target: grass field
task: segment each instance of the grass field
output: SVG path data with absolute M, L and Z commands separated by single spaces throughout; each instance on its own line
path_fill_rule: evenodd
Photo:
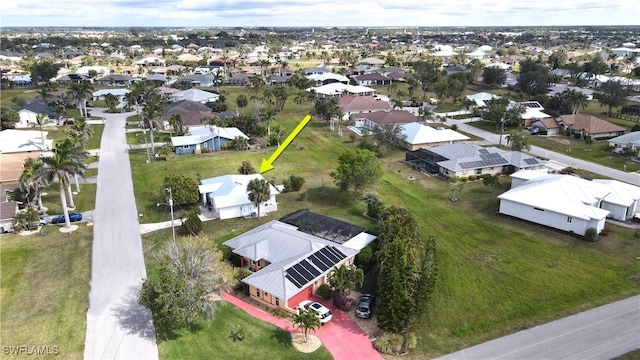
M 97 189 L 96 184 L 80 184 L 80 193 L 73 195 L 74 203 L 76 207 L 75 212 L 81 212 L 95 209 L 95 205 L 96 189 Z M 48 194 L 42 197 L 43 205 L 48 208 L 47 213 L 50 215 L 57 215 L 62 214 L 62 207 L 57 182 L 44 189 L 44 193 Z M 75 183 L 72 178 L 71 183 L 72 191 L 75 191 Z M 68 194 L 65 188 L 65 194 L 67 197 L 67 204 L 70 204 Z
M 80 225 L 79 229 L 71 234 L 60 234 L 55 226 L 51 226 L 46 237 L 35 235 L 26 236 L 12 235 L 2 235 L 0 246 L 0 268 L 2 276 L 0 301 L 2 346 L 57 346 L 59 353 L 57 357 L 65 359 L 82 359 L 83 354 L 86 326 L 86 314 L 89 289 L 91 253 L 93 228 Z M 51 356 L 25 356 L 32 359 L 51 358 Z M 21 358 L 15 356 L 9 358 Z
M 309 354 L 301 353 L 294 349 L 291 343 L 291 337 L 289 332 L 254 318 L 233 305 L 226 303 L 220 303 L 216 309 L 213 321 L 199 323 L 199 328 L 194 331 L 182 332 L 178 338 L 160 342 L 159 347 L 159 354 L 161 359 L 214 359 L 243 360 L 258 356 L 265 359 L 292 360 L 303 359 L 326 360 L 333 359 L 324 346 Z M 229 334 L 240 324 L 245 329 L 246 337 L 244 341 L 233 341 Z
M 640 266 L 635 258 L 640 252 L 640 242 L 633 239 L 633 231 L 608 225 L 609 231 L 596 243 L 588 243 L 564 233 L 498 215 L 496 195 L 508 188 L 508 184 L 492 193 L 479 182 L 466 184 L 456 203 L 449 201 L 450 193 L 445 182 L 413 171 L 403 164 L 404 152 L 398 151 L 382 159 L 385 174 L 374 190 L 386 205 L 396 204 L 406 207 L 418 220 L 422 237 L 435 236 L 440 263 L 440 273 L 429 316 L 428 326 L 419 331 L 419 349 L 408 358 L 420 358 L 436 356 L 608 302 L 639 293 Z M 326 124 L 313 120 L 274 164 L 277 168 L 263 175 L 268 179 L 276 178 L 276 184 L 293 173 L 307 179 L 301 191 L 307 193 L 307 198 L 300 202 L 298 193 L 289 193 L 278 196 L 279 211 L 259 220 L 240 219 L 206 222 L 203 230 L 214 241 L 219 243 L 263 223 L 300 209 L 307 209 L 365 226 L 375 232 L 375 225 L 363 217 L 364 204 L 352 195 L 337 192 L 329 174 L 337 165 L 337 158 L 343 150 L 355 145 L 331 132 Z M 235 173 L 242 160 L 249 160 L 257 167 L 263 157 L 267 157 L 276 149 L 268 148 L 254 151 L 236 152 L 232 151 L 198 155 L 176 156 L 168 161 L 156 160 L 145 166 L 143 152 L 132 153 L 131 160 L 138 211 L 145 214 L 145 221 L 169 220 L 168 213 L 155 207 L 163 176 L 169 174 L 184 174 L 195 179 Z M 285 128 L 291 129 L 309 109 L 288 105 L 278 119 Z M 145 248 L 150 252 L 158 244 L 170 238 L 169 230 L 144 236 Z M 409 175 L 417 176 L 417 180 L 406 180 Z

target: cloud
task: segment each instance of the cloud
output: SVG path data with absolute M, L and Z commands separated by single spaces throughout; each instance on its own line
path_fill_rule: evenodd
M 73 0 L 22 0 L 6 2 L 0 19 L 3 27 L 14 26 L 201 26 L 217 27 L 228 26 L 463 26 L 483 26 L 520 25 L 524 26 L 553 25 L 638 25 L 640 21 L 640 7 L 630 0 L 576 0 L 572 1 L 544 0 L 515 0 L 498 2 L 494 0 L 397 0 L 392 2 L 384 0 L 361 0 L 312 2 L 299 0 L 113 0 L 100 2 Z

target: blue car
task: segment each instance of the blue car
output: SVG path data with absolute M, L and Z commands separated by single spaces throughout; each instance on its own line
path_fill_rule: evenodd
M 81 221 L 82 219 L 82 214 L 80 213 L 72 212 L 70 213 L 69 214 L 69 218 L 70 222 L 74 222 Z M 53 224 L 65 223 L 65 219 L 64 215 L 60 215 L 52 218 L 51 219 L 50 223 Z

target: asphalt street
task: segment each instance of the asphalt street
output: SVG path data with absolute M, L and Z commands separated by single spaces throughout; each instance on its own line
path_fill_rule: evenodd
M 142 280 L 146 275 L 137 210 L 133 192 L 133 186 L 124 128 L 126 119 L 131 113 L 99 114 L 106 118 L 101 144 L 97 183 L 96 203 L 93 215 L 94 227 L 94 237 L 92 257 L 91 285 L 87 316 L 87 328 L 84 355 L 84 359 L 158 359 L 155 329 L 153 325 L 151 312 L 137 303 L 137 293 Z
M 438 358 L 462 360 L 469 359 L 477 360 L 490 359 L 517 359 L 521 360 L 534 359 L 611 359 L 640 348 L 640 295 L 631 298 L 606 305 L 494 340 Z

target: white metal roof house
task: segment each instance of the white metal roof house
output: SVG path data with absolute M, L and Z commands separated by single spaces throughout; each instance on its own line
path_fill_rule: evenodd
M 273 220 L 225 242 L 240 259 L 240 266 L 248 268 L 254 273 L 242 280 L 249 288 L 250 297 L 263 304 L 292 311 L 300 301 L 308 299 L 320 285 L 327 282 L 327 276 L 334 267 L 352 264 L 355 256 L 363 248 L 377 238 L 373 235 L 366 233 L 367 229 L 321 215 L 302 210 L 280 221 Z
M 21 153 L 42 152 L 52 149 L 53 140 L 47 138 L 48 132 L 43 130 L 42 135 L 39 130 L 25 130 L 5 129 L 0 132 L 0 154 L 17 153 Z
M 201 180 L 201 185 L 198 186 L 203 204 L 207 205 L 211 212 L 213 210 L 219 219 L 227 219 L 240 217 L 251 218 L 257 217 L 258 211 L 256 205 L 249 200 L 247 188 L 250 181 L 254 179 L 260 179 L 264 180 L 264 176 L 257 174 L 249 175 L 225 175 Z M 280 192 L 272 185 L 270 185 L 270 198 L 266 201 L 260 204 L 260 215 L 265 217 L 268 212 L 277 211 L 276 195 Z
M 213 102 L 217 101 L 219 97 L 219 94 L 192 88 L 187 90 L 176 92 L 169 95 L 171 101 L 175 102 L 183 100 L 195 101 L 200 103 Z
M 359 96 L 374 95 L 376 91 L 375 89 L 364 86 L 357 86 L 336 82 L 316 87 L 312 87 L 305 90 L 308 92 L 314 92 L 317 97 L 324 98 L 336 98 L 340 97 L 344 95 L 355 95 Z
M 640 191 L 640 187 L 615 180 L 601 179 L 595 179 L 591 181 L 607 186 L 609 188 L 610 192 L 604 199 L 601 205 L 602 208 L 610 211 L 609 217 L 620 221 L 624 221 L 635 216 L 640 217 Z
M 608 140 L 609 145 L 618 148 L 624 148 L 629 147 L 632 149 L 637 151 L 640 157 L 640 130 L 635 132 L 631 132 Z
M 542 174 L 527 181 L 498 196 L 500 203 L 499 213 L 580 235 L 584 235 L 588 228 L 595 228 L 598 234 L 602 231 L 605 225 L 606 217 L 610 214 L 609 210 L 600 208 L 604 200 L 610 193 L 610 188 L 602 184 L 569 175 L 551 174 Z
M 406 152 L 406 161 L 416 167 L 432 174 L 439 174 L 445 177 L 467 177 L 471 175 L 479 176 L 486 175 L 492 175 L 512 172 L 524 169 L 540 169 L 545 167 L 544 161 L 517 151 L 505 151 L 496 147 L 482 147 L 474 144 L 462 143 L 432 147 L 427 149 L 419 149 Z
M 474 103 L 476 107 L 482 107 L 486 106 L 488 102 L 494 99 L 501 98 L 497 95 L 485 92 L 481 92 L 479 93 L 474 94 L 470 95 L 467 95 L 466 98 L 474 102 Z
M 400 125 L 402 132 L 406 137 L 404 141 L 404 147 L 408 150 L 412 151 L 417 149 L 450 144 L 469 140 L 470 138 L 453 130 L 442 128 L 438 129 L 424 125 L 418 122 L 411 123 Z

